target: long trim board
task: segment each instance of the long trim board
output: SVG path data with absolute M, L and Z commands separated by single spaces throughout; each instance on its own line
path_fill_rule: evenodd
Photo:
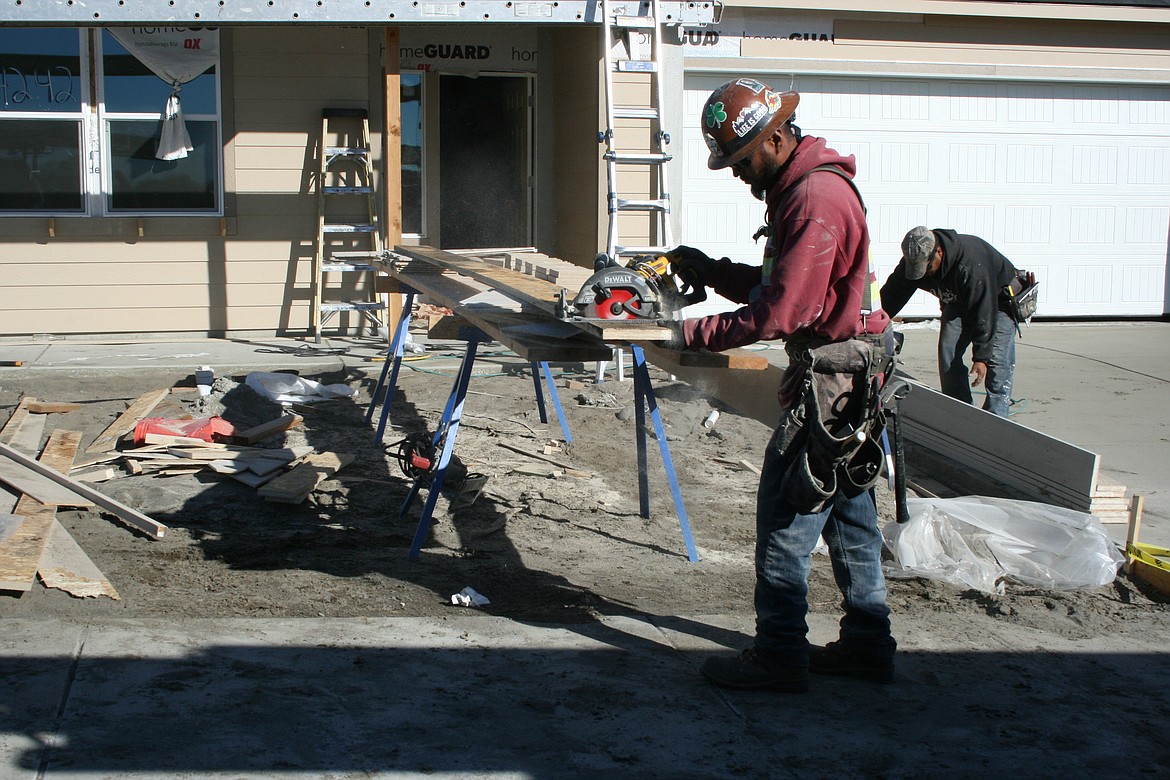
M 902 430 L 908 441 L 930 451 L 945 460 L 999 482 L 1012 491 L 1014 497 L 1064 506 L 1088 513 L 1099 467 L 1099 455 L 955 400 L 913 381 L 911 391 L 900 405 Z M 776 394 L 783 368 L 775 365 L 761 371 L 734 369 L 717 369 L 688 366 L 676 360 L 679 353 L 650 345 L 642 345 L 650 361 L 747 416 L 773 428 L 780 422 Z
M 562 287 L 546 280 L 492 264 L 473 256 L 463 256 L 426 246 L 412 247 L 397 246 L 395 252 L 415 260 L 420 260 L 469 277 L 520 302 L 533 306 L 554 317 Z M 572 321 L 572 324 L 584 332 L 607 341 L 646 341 L 655 342 L 669 340 L 672 334 L 669 329 L 649 323 L 631 324 L 627 321 L 618 320 L 610 323 Z M 575 295 L 578 290 L 573 290 L 568 294 Z
M 96 505 L 127 523 L 143 531 L 153 538 L 163 538 L 167 529 L 166 526 L 82 483 L 77 482 L 48 468 L 6 445 L 0 444 L 0 455 L 6 456 L 20 464 L 66 487 L 76 493 L 93 501 Z
M 170 394 L 170 388 L 161 388 L 141 395 L 98 436 L 85 451 L 88 453 L 103 452 L 114 450 L 120 437 L 134 429 L 139 420 L 147 416 L 162 400 Z
M 1020 498 L 1059 505 L 1089 513 L 1099 467 L 1099 458 L 1097 454 L 956 400 L 916 382 L 911 382 L 912 389 L 901 402 L 901 428 L 909 442 L 932 451 L 949 460 L 985 475 L 1011 488 Z
M 451 309 L 492 338 L 507 346 L 523 358 L 531 361 L 570 362 L 608 359 L 612 352 L 603 343 L 582 333 L 579 338 L 571 341 L 537 341 L 516 333 L 505 332 L 508 326 L 536 323 L 551 320 L 550 316 L 538 311 L 527 314 L 511 312 L 483 312 L 460 306 L 459 302 L 483 291 L 479 285 L 468 285 L 454 274 L 436 273 L 439 269 L 432 265 L 420 270 L 414 262 L 402 267 L 385 269 L 405 284 L 435 300 L 439 304 Z
M 0 590 L 29 591 L 35 581 L 37 572 L 44 558 L 53 526 L 56 522 L 55 508 L 41 503 L 29 495 L 21 495 L 13 512 L 25 518 L 20 528 L 0 546 Z M 64 473 L 68 471 L 76 455 L 81 436 L 79 431 L 53 430 L 39 461 L 45 468 Z

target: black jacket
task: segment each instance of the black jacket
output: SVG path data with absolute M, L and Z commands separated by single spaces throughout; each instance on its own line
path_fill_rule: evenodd
M 983 239 L 970 235 L 959 234 L 949 229 L 932 229 L 944 252 L 940 271 L 913 282 L 905 278 L 904 263 L 900 262 L 881 289 L 882 308 L 892 317 L 901 310 L 917 290 L 924 290 L 939 298 L 943 316 L 947 318 L 957 316 L 962 318 L 964 331 L 970 335 L 973 346 L 973 360 L 985 362 L 990 358 L 990 342 L 994 333 L 995 319 L 1000 310 L 1000 291 L 1016 277 L 1016 269 L 1009 260 Z

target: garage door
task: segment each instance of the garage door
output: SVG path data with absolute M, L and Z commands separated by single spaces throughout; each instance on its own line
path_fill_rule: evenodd
M 1042 282 L 1040 316 L 1156 316 L 1168 312 L 1167 267 L 1170 256 L 1170 88 L 1151 86 L 822 77 L 802 76 L 790 86 L 802 94 L 796 122 L 808 134 L 825 137 L 831 147 L 858 158 L 858 184 L 868 205 L 873 264 L 882 282 L 898 262 L 900 237 L 912 226 L 949 227 L 986 238 L 1019 267 L 1035 271 Z M 686 78 L 681 181 L 680 239 L 712 254 L 758 264 L 761 250 L 750 238 L 762 221 L 764 208 L 730 172 L 706 170 L 707 151 L 699 132 L 698 116 L 710 91 L 731 77 L 703 74 Z M 909 315 L 937 315 L 938 301 L 920 292 L 902 313 Z M 789 89 L 789 79 L 759 74 L 758 79 Z M 718 303 L 693 314 L 718 310 Z

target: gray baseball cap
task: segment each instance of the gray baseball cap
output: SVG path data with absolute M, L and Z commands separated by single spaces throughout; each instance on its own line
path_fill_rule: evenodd
M 909 280 L 919 280 L 925 275 L 931 256 L 936 248 L 936 240 L 932 231 L 924 226 L 915 226 L 905 236 L 901 245 L 905 270 L 905 277 Z

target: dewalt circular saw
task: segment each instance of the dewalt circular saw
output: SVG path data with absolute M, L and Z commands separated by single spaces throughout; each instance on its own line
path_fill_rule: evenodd
M 707 300 L 703 285 L 687 283 L 672 272 L 670 254 L 634 256 L 624 264 L 604 253 L 595 258 L 594 273 L 570 302 L 563 290 L 556 310 L 560 319 L 578 321 L 641 321 L 649 323 L 680 318 L 683 307 Z

